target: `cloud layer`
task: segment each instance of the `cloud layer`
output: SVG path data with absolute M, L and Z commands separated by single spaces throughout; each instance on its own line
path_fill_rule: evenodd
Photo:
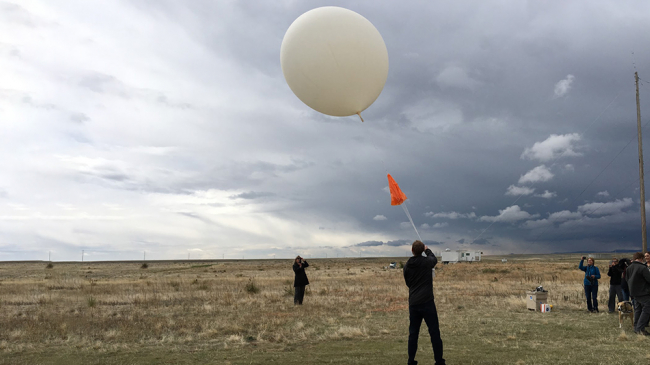
M 409 255 L 409 243 L 418 237 L 401 208 L 390 205 L 385 174 L 390 172 L 409 198 L 405 203 L 422 238 L 436 250 L 477 246 L 487 253 L 576 251 L 637 247 L 640 239 L 638 176 L 634 95 L 629 50 L 634 48 L 636 69 L 641 76 L 650 74 L 650 52 L 638 47 L 650 41 L 650 2 L 614 1 L 491 4 L 481 1 L 446 3 L 334 2 L 362 14 L 380 30 L 389 52 L 390 72 L 383 93 L 363 114 L 365 120 L 322 116 L 302 104 L 286 85 L 279 62 L 280 43 L 290 23 L 307 10 L 330 4 L 320 1 L 255 3 L 212 1 L 59 2 L 10 0 L 0 3 L 0 136 L 0 260 L 37 259 L 79 260 L 83 249 L 87 259 L 140 259 L 145 251 L 149 259 L 260 257 Z

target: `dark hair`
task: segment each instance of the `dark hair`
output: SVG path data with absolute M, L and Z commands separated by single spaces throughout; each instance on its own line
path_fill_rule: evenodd
M 297 256 L 294 260 L 294 262 L 299 259 L 302 259 L 301 256 Z
M 414 256 L 419 256 L 424 252 L 425 248 L 425 247 L 424 243 L 419 240 L 416 240 L 412 245 L 412 252 Z
M 633 256 L 633 260 L 640 260 L 644 259 L 644 253 L 640 252 L 635 252 Z

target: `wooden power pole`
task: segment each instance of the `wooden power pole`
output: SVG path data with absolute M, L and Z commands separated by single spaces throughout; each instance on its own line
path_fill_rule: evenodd
M 643 160 L 642 140 L 641 121 L 640 107 L 639 92 L 639 80 L 638 73 L 635 72 L 636 97 L 637 115 L 638 141 L 639 164 L 640 184 L 641 211 L 642 227 L 642 252 L 647 252 L 647 239 L 646 224 L 645 201 L 644 175 Z

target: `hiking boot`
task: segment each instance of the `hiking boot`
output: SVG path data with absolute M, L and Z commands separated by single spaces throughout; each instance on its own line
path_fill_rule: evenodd
M 635 331 L 636 334 L 644 336 L 650 336 L 650 332 L 649 334 L 645 329 L 641 331 Z

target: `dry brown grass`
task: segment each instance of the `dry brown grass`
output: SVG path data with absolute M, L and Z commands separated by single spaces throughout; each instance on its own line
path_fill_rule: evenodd
M 391 259 L 324 259 L 311 261 L 307 271 L 310 282 L 303 306 L 293 306 L 291 260 L 188 262 L 149 262 L 149 267 L 144 271 L 139 263 L 57 263 L 49 270 L 41 263 L 1 263 L 0 271 L 0 354 L 16 354 L 53 348 L 74 348 L 97 352 L 134 351 L 149 347 L 207 349 L 235 354 L 253 348 L 263 351 L 290 350 L 301 344 L 326 344 L 335 341 L 397 342 L 405 339 L 408 322 L 407 290 L 400 270 L 382 269 Z M 474 341 L 489 350 L 546 347 L 524 323 L 530 317 L 539 328 L 550 328 L 549 333 L 569 331 L 581 332 L 583 323 L 571 320 L 575 314 L 587 318 L 581 283 L 583 275 L 577 268 L 577 261 L 520 259 L 504 264 L 498 261 L 440 266 L 433 282 L 443 335 L 449 354 L 466 354 L 461 338 L 475 332 Z M 554 304 L 554 314 L 529 313 L 526 309 L 524 292 L 542 284 L 549 292 L 549 303 Z M 608 341 L 645 347 L 647 340 L 619 332 L 617 318 L 610 321 L 617 324 Z M 600 310 L 606 311 L 607 284 L 599 292 Z M 520 357 L 511 362 L 533 363 Z M 553 343 L 563 341 L 554 335 Z M 257 290 L 249 289 L 252 282 Z

